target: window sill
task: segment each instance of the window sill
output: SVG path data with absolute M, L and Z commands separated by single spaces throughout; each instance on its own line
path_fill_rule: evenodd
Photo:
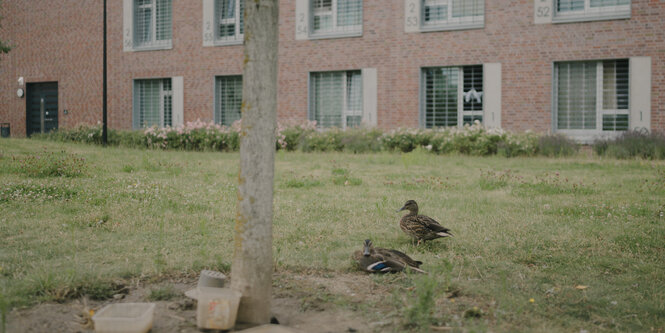
M 552 24 L 567 23 L 585 22 L 609 20 L 631 19 L 631 14 L 629 10 L 628 12 L 624 12 L 604 14 L 584 14 L 572 15 L 554 16 L 552 19 Z
M 578 143 L 585 144 L 593 144 L 596 140 L 611 139 L 615 138 L 626 132 L 624 131 L 610 131 L 588 130 L 556 130 L 556 133 L 560 133 L 572 139 Z
M 312 40 L 323 39 L 349 38 L 350 37 L 362 37 L 362 29 L 361 31 L 345 32 L 333 32 L 317 33 L 309 35 L 308 39 Z
M 419 32 L 427 32 L 450 31 L 459 30 L 484 29 L 484 21 L 479 23 L 456 24 L 448 25 L 442 25 L 420 26 Z
M 232 46 L 243 45 L 244 43 L 244 39 L 242 36 L 241 38 L 233 40 L 218 40 L 214 41 L 212 46 Z
M 132 47 L 131 51 L 136 52 L 147 51 L 168 50 L 172 49 L 173 47 L 171 42 L 167 43 L 169 44 L 160 45 L 140 46 L 136 46 Z

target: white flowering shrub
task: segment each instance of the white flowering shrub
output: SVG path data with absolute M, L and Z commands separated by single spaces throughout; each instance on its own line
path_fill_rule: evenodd
M 355 128 L 344 130 L 334 128 L 322 130 L 318 129 L 315 121 L 278 122 L 275 133 L 276 149 L 290 151 L 299 150 L 307 152 L 316 151 L 346 151 L 355 153 L 383 151 L 381 150 L 409 152 L 419 147 L 434 154 L 445 154 L 456 153 L 479 156 L 498 154 L 509 157 L 514 156 L 530 156 L 539 153 L 539 144 L 543 135 L 530 132 L 515 132 L 483 127 L 479 122 L 459 128 L 453 127 L 430 129 L 397 129 L 385 131 L 379 129 Z M 152 149 L 167 149 L 205 151 L 239 151 L 239 140 L 241 128 L 241 120 L 234 122 L 230 127 L 198 120 L 176 127 L 151 127 L 138 131 L 127 131 L 109 130 L 109 144 Z M 93 126 L 82 126 L 69 130 L 65 129 L 46 134 L 34 136 L 54 140 L 101 144 L 101 124 Z
M 456 127 L 451 127 L 431 129 L 398 129 L 387 132 L 381 138 L 385 148 L 389 150 L 398 150 L 404 152 L 408 152 L 418 147 L 422 147 L 431 152 L 441 154 L 457 153 L 480 156 L 496 154 L 501 154 L 505 156 L 534 155 L 537 147 L 538 135 L 531 133 L 515 133 L 499 129 L 485 128 L 477 121 L 472 125 L 466 125 L 460 128 Z

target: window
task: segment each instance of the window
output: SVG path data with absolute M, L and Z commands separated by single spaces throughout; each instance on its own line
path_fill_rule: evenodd
M 362 32 L 362 0 L 311 0 L 310 4 L 311 12 L 311 26 L 312 35 L 335 35 L 358 34 Z
M 475 120 L 482 122 L 484 109 L 483 104 L 484 97 L 483 86 L 483 65 L 472 65 L 474 66 L 425 68 L 422 77 L 424 90 L 422 94 L 422 123 L 425 128 L 457 126 L 468 124 L 473 124 Z
M 155 126 L 161 127 L 172 126 L 173 103 L 172 82 L 170 78 L 164 79 L 157 79 L 135 80 L 134 89 L 134 128 L 141 128 Z
M 215 111 L 214 118 L 216 123 L 228 126 L 232 125 L 237 120 L 241 119 L 242 87 L 242 76 L 218 76 L 215 80 Z
M 555 92 L 556 128 L 560 131 L 583 136 L 587 134 L 600 134 L 604 131 L 624 131 L 629 129 L 629 59 L 620 60 L 563 62 L 555 64 Z
M 244 0 L 215 0 L 215 40 L 221 42 L 243 42 L 244 26 L 244 22 L 243 18 L 244 14 Z
M 555 0 L 555 21 L 572 21 L 601 19 L 624 18 L 630 17 L 630 10 L 631 0 Z
M 335 127 L 341 128 L 356 127 L 360 125 L 363 117 L 363 103 L 362 78 L 361 71 L 343 71 L 339 72 L 325 72 L 311 73 L 310 78 L 310 120 L 315 120 L 318 127 L 324 128 Z
M 422 29 L 426 30 L 430 29 L 434 30 L 449 29 L 462 29 L 480 27 L 484 26 L 484 0 L 422 0 L 421 15 Z
M 134 23 L 134 31 L 133 46 L 136 48 L 146 48 L 150 49 L 157 48 L 170 47 L 172 38 L 172 29 L 171 0 L 134 0 L 134 7 L 133 11 Z

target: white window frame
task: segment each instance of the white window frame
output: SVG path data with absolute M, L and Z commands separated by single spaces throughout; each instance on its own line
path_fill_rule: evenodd
M 167 126 L 173 127 L 173 86 L 173 82 L 169 78 L 169 90 L 165 90 L 165 85 L 166 81 L 162 80 L 161 84 L 160 95 L 160 127 L 166 127 L 165 121 L 166 115 L 165 113 L 167 105 L 166 104 L 166 97 L 170 97 L 170 103 L 169 107 L 171 112 L 170 117 L 170 124 Z
M 222 96 L 218 93 L 220 88 L 219 86 L 220 80 L 229 79 L 235 79 L 240 78 L 240 93 L 242 97 L 242 75 L 217 75 L 214 79 L 214 99 L 213 116 L 214 122 L 221 125 L 225 125 L 230 126 L 232 124 L 223 124 L 222 119 L 225 110 L 222 108 L 221 101 L 218 99 Z
M 564 134 L 585 143 L 589 143 L 598 138 L 610 138 L 618 136 L 625 132 L 621 130 L 603 130 L 603 117 L 606 115 L 626 115 L 628 119 L 628 124 L 627 129 L 631 130 L 630 108 L 631 98 L 631 83 L 629 79 L 628 84 L 628 104 L 626 109 L 604 109 L 603 62 L 604 60 L 593 61 L 596 63 L 596 77 L 595 90 L 596 94 L 595 111 L 595 129 L 558 129 L 558 77 L 559 77 L 557 64 L 573 62 L 576 61 L 566 61 L 554 63 L 553 88 L 553 131 Z M 628 70 L 630 74 L 631 69 L 629 61 Z M 622 59 L 609 59 L 612 60 L 624 60 Z
M 352 72 L 358 72 L 358 70 L 347 70 L 345 71 L 337 71 L 327 72 L 323 71 L 317 72 L 310 72 L 309 77 L 309 101 L 312 102 L 314 91 L 312 84 L 312 76 L 321 73 L 333 73 L 338 72 L 343 73 L 342 84 L 342 92 L 343 90 L 342 101 L 343 109 L 340 116 L 341 118 L 341 129 L 346 129 L 348 126 L 347 121 L 347 117 L 352 116 L 359 116 L 362 124 L 365 116 L 364 109 L 367 100 L 364 97 L 364 70 L 360 70 L 360 75 L 361 81 L 358 86 L 360 97 L 359 109 L 348 109 L 348 76 Z M 315 111 L 312 104 L 313 103 L 308 103 L 308 120 L 317 121 L 317 127 L 321 129 L 330 128 L 328 127 L 323 127 L 317 119 L 315 119 Z
M 146 124 L 141 124 L 141 106 L 144 96 L 138 95 L 138 86 L 140 82 L 153 81 L 159 82 L 159 122 L 158 127 L 162 128 L 168 126 L 175 127 L 174 114 L 175 104 L 173 91 L 174 89 L 174 80 L 171 78 L 149 78 L 145 79 L 136 79 L 132 82 L 134 86 L 133 91 L 134 104 L 133 111 L 133 128 L 138 129 L 147 128 Z M 171 124 L 165 124 L 165 105 L 166 107 L 165 99 L 167 96 L 171 96 Z M 165 80 L 170 80 L 170 90 L 164 90 L 164 84 Z M 149 125 L 154 126 L 155 124 Z
M 218 6 L 220 5 L 220 1 L 227 1 L 225 0 L 215 0 L 214 5 L 214 45 L 233 45 L 242 44 L 244 40 L 244 30 L 243 33 L 240 32 L 241 20 L 243 14 L 241 10 L 241 3 L 244 3 L 244 0 L 231 0 L 235 2 L 234 8 L 235 12 L 234 18 L 221 19 L 218 14 Z M 222 37 L 219 33 L 220 25 L 225 24 L 230 24 L 230 23 L 234 24 L 235 32 L 233 36 Z
M 351 37 L 362 36 L 363 20 L 363 11 L 364 1 L 361 0 L 360 13 L 360 24 L 356 25 L 339 27 L 338 22 L 338 6 L 339 0 L 331 0 L 331 6 L 330 10 L 315 9 L 313 2 L 318 0 L 305 0 L 308 2 L 309 14 L 308 12 L 309 38 L 311 39 L 324 38 L 330 38 Z M 332 24 L 332 28 L 325 30 L 315 31 L 314 26 L 314 21 L 316 16 L 322 17 L 323 16 L 331 16 Z
M 460 30 L 484 28 L 485 18 L 485 0 L 479 0 L 482 7 L 482 15 L 475 15 L 460 17 L 453 17 L 453 11 L 454 0 L 405 0 L 405 32 L 422 32 L 437 31 Z M 428 6 L 434 6 L 437 5 L 446 6 L 447 16 L 445 20 L 429 21 L 425 21 L 425 11 Z
M 337 26 L 337 8 L 338 0 L 330 0 L 330 9 L 325 9 L 315 8 L 313 3 L 310 5 L 311 11 L 311 18 L 312 30 L 314 34 L 314 22 L 317 16 L 322 17 L 329 16 L 331 20 L 332 30 L 334 31 Z M 316 0 L 312 0 L 312 2 L 318 1 Z M 326 0 L 319 0 L 324 1 Z
M 631 17 L 631 7 L 632 1 L 628 4 L 623 5 L 607 6 L 595 8 L 591 7 L 591 0 L 584 0 L 584 10 L 559 12 L 557 4 L 560 0 L 552 0 L 552 6 L 553 12 L 552 23 L 559 23 L 576 22 L 585 21 L 605 20 L 620 19 L 626 19 Z
M 173 18 L 172 1 L 168 2 L 171 7 L 171 39 L 157 40 L 157 0 L 153 0 L 148 4 L 141 5 L 142 8 L 151 8 L 151 15 L 150 30 L 151 38 L 149 42 L 140 43 L 136 35 L 138 31 L 136 24 L 138 5 L 136 0 L 123 0 L 123 51 L 127 52 L 160 50 L 171 49 L 172 45 L 173 36 L 172 32 L 173 28 Z
M 157 19 L 156 18 L 156 0 L 150 0 L 150 3 L 141 5 L 136 4 L 139 0 L 135 0 L 135 11 L 134 10 L 135 23 L 137 19 L 138 10 L 144 9 L 144 10 L 149 8 L 151 12 L 150 23 L 150 27 L 149 31 L 150 31 L 149 41 L 142 44 L 138 41 L 135 35 L 135 47 L 140 48 L 148 46 L 153 46 L 156 42 Z M 137 34 L 139 29 L 136 29 Z
M 349 107 L 348 82 L 348 70 L 345 74 L 343 82 L 344 95 L 343 100 L 345 107 L 342 114 L 343 120 L 343 129 L 346 129 L 348 126 L 348 116 L 359 117 L 361 124 L 364 116 L 363 109 L 363 80 L 362 71 L 360 71 L 360 81 L 357 85 L 357 89 L 356 93 L 360 94 L 359 98 L 359 102 L 356 108 Z
M 486 112 L 487 107 L 486 98 L 486 89 L 485 85 L 486 79 L 486 70 L 484 65 L 480 65 L 483 71 L 483 85 L 483 91 L 480 95 L 482 106 L 482 110 L 474 110 L 464 111 L 464 100 L 465 96 L 464 87 L 464 67 L 469 67 L 474 65 L 469 65 L 465 66 L 449 66 L 427 67 L 421 69 L 421 90 L 420 94 L 421 98 L 420 105 L 420 115 L 419 119 L 421 128 L 434 128 L 434 126 L 428 127 L 426 115 L 427 100 L 426 102 L 427 94 L 426 95 L 427 84 L 425 74 L 425 70 L 451 68 L 449 69 L 457 70 L 458 79 L 457 88 L 457 127 L 464 127 L 464 116 L 470 116 L 474 117 L 481 116 L 482 118 L 481 124 L 485 124 L 487 115 Z

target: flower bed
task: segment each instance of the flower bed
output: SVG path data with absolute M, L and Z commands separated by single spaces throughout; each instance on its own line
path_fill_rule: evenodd
M 469 126 L 431 129 L 399 129 L 386 131 L 379 129 L 356 128 L 344 130 L 334 128 L 322 130 L 316 128 L 316 122 L 306 121 L 295 123 L 278 123 L 275 132 L 276 150 L 313 152 L 344 151 L 356 153 L 386 151 L 394 151 L 409 152 L 419 147 L 437 154 L 449 154 L 454 153 L 479 156 L 493 155 L 497 154 L 508 157 L 519 156 L 531 156 L 539 154 L 552 155 L 569 155 L 575 153 L 577 145 L 567 138 L 560 136 L 539 134 L 531 132 L 512 132 L 499 129 L 488 129 L 477 123 Z M 108 144 L 137 148 L 202 151 L 239 151 L 241 121 L 236 121 L 231 127 L 198 120 L 193 122 L 187 122 L 184 126 L 159 128 L 153 127 L 135 131 L 108 130 Z M 98 124 L 93 126 L 82 126 L 72 129 L 63 129 L 46 134 L 34 135 L 33 137 L 54 140 L 95 144 L 101 144 L 102 126 Z

